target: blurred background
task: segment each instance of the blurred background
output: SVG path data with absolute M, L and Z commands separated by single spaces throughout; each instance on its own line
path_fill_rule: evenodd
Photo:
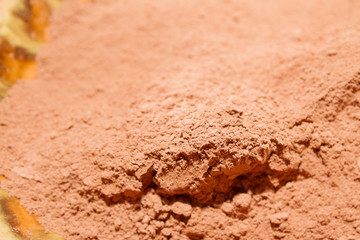
M 47 28 L 49 24 L 49 19 L 52 13 L 60 4 L 62 0 L 0 0 L 0 99 L 2 98 L 9 87 L 18 79 L 33 79 L 36 71 L 35 57 L 43 43 L 47 41 Z
M 62 0 L 0 0 L 0 100 L 3 98 L 7 90 L 19 79 L 30 80 L 34 78 L 36 73 L 35 57 L 41 47 L 47 40 L 47 30 L 51 14 L 60 4 Z M 62 237 L 54 233 L 46 231 L 38 222 L 36 216 L 28 214 L 24 208 L 19 204 L 19 200 L 11 197 L 4 191 L 0 189 L 0 240 L 62 240 Z M 6 179 L 2 176 L 0 176 L 0 182 Z

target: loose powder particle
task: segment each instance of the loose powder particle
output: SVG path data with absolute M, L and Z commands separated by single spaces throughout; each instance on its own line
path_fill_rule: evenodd
M 37 215 L 43 226 L 72 239 L 360 239 L 360 26 L 360 4 L 356 1 L 331 0 L 211 1 L 153 1 L 137 0 L 80 2 L 67 0 L 52 18 L 49 44 L 43 48 L 37 60 L 39 69 L 36 81 L 19 81 L 9 92 L 0 104 L 0 174 L 8 178 L 0 186 L 19 199 L 29 211 Z

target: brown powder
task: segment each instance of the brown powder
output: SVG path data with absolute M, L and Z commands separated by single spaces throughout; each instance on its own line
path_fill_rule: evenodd
M 360 27 L 360 5 L 355 1 L 284 1 L 113 1 L 107 0 L 84 3 L 68 0 L 54 17 L 50 33 L 51 39 L 38 58 L 39 70 L 37 81 L 17 83 L 0 104 L 0 174 L 8 178 L 0 185 L 20 199 L 26 208 L 40 217 L 40 222 L 47 228 L 62 234 L 68 239 L 317 239 L 360 239 L 360 233 L 360 108 Z

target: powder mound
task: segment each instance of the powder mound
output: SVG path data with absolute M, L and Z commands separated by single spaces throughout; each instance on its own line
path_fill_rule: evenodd
M 7 178 L 0 186 L 19 198 L 26 209 L 38 216 L 42 225 L 72 240 L 95 239 L 107 240 L 123 239 L 360 239 L 360 194 L 359 190 L 360 174 L 360 94 L 359 58 L 360 54 L 359 14 L 360 6 L 356 1 L 331 0 L 287 1 L 270 0 L 250 1 L 144 1 L 119 1 L 105 0 L 88 3 L 67 0 L 54 16 L 50 31 L 51 39 L 37 58 L 39 69 L 36 82 L 18 81 L 0 103 L 0 174 Z
M 300 173 L 298 169 L 301 162 L 296 149 L 291 148 L 293 139 L 286 136 L 285 131 L 277 127 L 268 117 L 271 113 L 255 113 L 260 104 L 249 104 L 242 98 L 240 93 L 229 86 L 221 86 L 218 91 L 214 91 L 198 96 L 196 92 L 203 92 L 207 89 L 217 89 L 213 84 L 198 85 L 190 84 L 183 81 L 181 91 L 176 90 L 177 84 L 173 84 L 171 88 L 163 86 L 152 86 L 148 93 L 158 98 L 140 99 L 131 103 L 131 111 L 129 119 L 124 121 L 123 125 L 126 142 L 122 141 L 124 155 L 120 155 L 102 164 L 102 168 L 107 169 L 108 179 L 113 179 L 106 182 L 97 190 L 108 203 L 120 201 L 124 198 L 139 198 L 143 190 L 150 186 L 156 188 L 158 193 L 165 197 L 180 195 L 187 195 L 194 203 L 205 204 L 221 202 L 230 197 L 237 191 L 248 191 L 261 192 L 268 188 L 276 189 L 289 181 L 296 179 Z M 128 184 L 124 187 L 120 187 L 116 177 L 122 170 L 129 178 L 136 179 L 137 184 Z M 118 162 L 125 154 L 131 156 L 133 160 L 117 169 Z
M 358 92 L 360 92 L 360 72 L 357 72 L 350 80 L 345 82 L 342 86 L 338 86 L 329 90 L 326 94 L 319 99 L 313 111 L 311 118 L 312 122 L 315 119 L 322 119 L 326 121 L 332 122 L 336 120 L 337 116 L 348 107 L 351 106 L 358 107 L 359 105 Z

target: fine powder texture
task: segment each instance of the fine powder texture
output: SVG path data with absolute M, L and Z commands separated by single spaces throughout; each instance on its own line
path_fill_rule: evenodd
M 7 178 L 0 185 L 14 196 L 49 229 L 63 235 L 67 240 L 164 239 L 360 239 L 360 1 L 329 0 L 193 1 L 100 0 L 89 2 L 67 0 L 52 18 L 49 44 L 43 48 L 37 59 L 39 70 L 35 81 L 20 81 L 11 89 L 0 104 L 0 174 Z

